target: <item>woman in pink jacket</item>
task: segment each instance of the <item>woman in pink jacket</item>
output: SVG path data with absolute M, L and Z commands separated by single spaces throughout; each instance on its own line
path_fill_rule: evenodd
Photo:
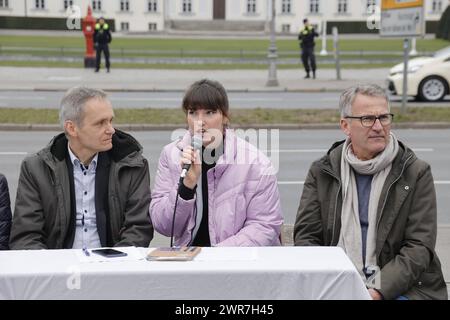
M 252 145 L 236 136 L 228 127 L 228 113 L 229 109 L 226 91 L 220 83 L 209 80 L 200 80 L 191 85 L 183 99 L 182 108 L 186 115 L 189 130 L 184 137 L 165 146 L 161 154 L 150 206 L 150 216 L 155 230 L 164 235 L 169 237 L 173 234 L 176 246 L 271 246 L 280 245 L 280 231 L 283 221 L 275 171 L 269 159 Z M 180 180 L 180 175 L 184 164 L 190 164 L 186 176 Z

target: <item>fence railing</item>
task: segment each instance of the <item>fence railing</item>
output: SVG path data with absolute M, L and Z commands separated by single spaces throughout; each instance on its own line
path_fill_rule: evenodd
M 220 57 L 246 59 L 259 58 L 267 56 L 267 50 L 246 50 L 242 49 L 236 50 L 187 50 L 182 48 L 174 50 L 135 49 L 122 48 L 110 48 L 111 55 L 117 57 L 123 58 L 132 57 L 171 57 L 175 58 L 210 57 Z M 0 54 L 7 54 L 36 55 L 73 56 L 84 55 L 85 48 L 67 47 L 33 47 L 11 46 L 4 46 L 0 45 Z M 403 52 L 399 51 L 380 51 L 364 50 L 341 51 L 340 54 L 343 57 L 359 58 L 380 57 L 378 58 L 403 56 Z M 280 50 L 277 52 L 279 58 L 288 57 L 299 57 L 299 50 L 293 51 L 284 51 Z M 419 55 L 426 56 L 432 55 L 432 52 L 419 52 Z M 317 57 L 320 58 L 319 51 L 317 48 Z M 332 50 L 328 55 L 332 55 Z

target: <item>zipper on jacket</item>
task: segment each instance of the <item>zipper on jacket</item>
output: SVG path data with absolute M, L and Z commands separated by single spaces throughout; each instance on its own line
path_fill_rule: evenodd
M 190 241 L 188 242 L 188 246 L 192 246 L 191 245 L 193 241 L 193 231 L 195 230 L 196 224 L 197 220 L 196 222 L 197 216 L 197 198 L 196 196 L 195 202 L 195 206 L 193 207 L 194 219 L 194 225 L 192 229 L 190 237 Z
M 208 216 L 208 221 L 211 220 L 212 224 L 213 230 L 215 230 L 214 235 L 215 240 L 215 244 L 219 243 L 218 234 L 216 226 L 215 216 L 217 216 L 212 212 L 216 212 L 208 209 L 208 213 L 209 217 Z M 213 185 L 214 189 L 212 192 L 213 195 L 217 189 L 216 170 L 216 166 L 214 166 L 213 171 L 213 178 L 214 182 Z M 212 197 L 212 199 L 210 199 L 214 202 L 212 203 L 211 207 L 215 209 L 215 197 Z M 208 225 L 208 232 L 210 236 L 210 246 L 214 246 L 213 245 L 211 241 L 211 235 Z M 208 207 L 210 204 L 210 202 L 208 198 Z
M 332 233 L 331 238 L 330 245 L 333 245 L 334 236 L 335 232 L 335 228 L 337 217 L 337 206 L 339 195 L 339 194 L 341 191 L 342 187 L 341 180 L 335 175 L 332 172 L 325 169 L 323 169 L 325 173 L 327 173 L 338 181 L 338 191 L 336 195 L 334 210 L 333 220 Z

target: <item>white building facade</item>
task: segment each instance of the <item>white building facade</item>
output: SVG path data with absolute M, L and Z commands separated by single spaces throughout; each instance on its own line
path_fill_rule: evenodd
M 89 5 L 93 10 L 93 15 L 97 18 L 101 16 L 115 21 L 116 31 L 143 32 L 167 31 L 171 29 L 190 30 L 254 30 L 267 31 L 268 22 L 270 18 L 272 0 L 0 0 L 0 17 L 26 17 L 63 18 L 67 16 L 68 9 L 84 18 Z M 314 24 L 320 26 L 322 21 L 345 22 L 364 22 L 373 17 L 379 10 L 380 0 L 275 0 L 276 12 L 276 32 L 297 33 L 302 26 L 302 20 L 306 17 Z M 425 0 L 425 21 L 438 21 L 446 7 L 450 4 L 450 0 Z

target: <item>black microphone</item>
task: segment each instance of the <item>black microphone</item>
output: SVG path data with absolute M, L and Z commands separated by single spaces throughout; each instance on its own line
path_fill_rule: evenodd
M 193 148 L 195 153 L 197 150 L 201 150 L 203 142 L 202 140 L 202 136 L 199 134 L 194 134 L 194 137 L 193 135 L 191 145 Z M 182 170 L 180 175 L 180 179 L 183 179 L 188 171 L 191 165 L 192 164 L 185 164 L 182 166 Z

